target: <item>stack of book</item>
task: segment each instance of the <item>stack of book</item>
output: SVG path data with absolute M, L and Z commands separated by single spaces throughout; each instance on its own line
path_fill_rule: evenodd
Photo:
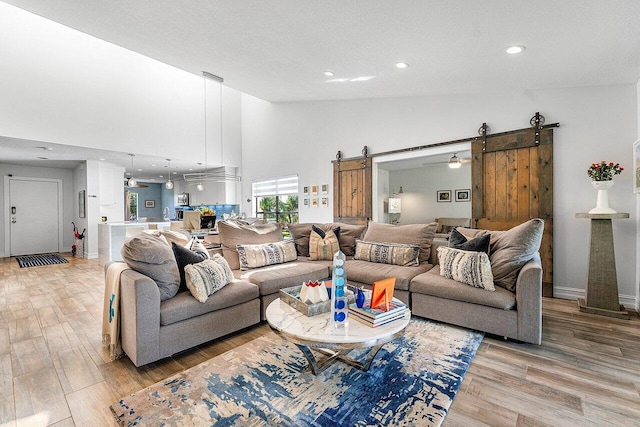
M 387 311 L 384 305 L 372 309 L 367 301 L 362 308 L 358 308 L 355 303 L 349 305 L 349 312 L 352 318 L 374 328 L 399 319 L 404 317 L 408 308 L 404 303 L 396 299 L 389 303 L 389 310 Z

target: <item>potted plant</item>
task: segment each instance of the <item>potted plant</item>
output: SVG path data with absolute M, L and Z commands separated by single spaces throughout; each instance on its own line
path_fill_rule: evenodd
M 592 163 L 588 169 L 587 174 L 592 180 L 593 187 L 598 190 L 597 201 L 596 207 L 590 210 L 589 213 L 594 214 L 611 214 L 617 212 L 608 206 L 608 190 L 614 185 L 613 177 L 620 174 L 624 169 L 619 163 L 607 162 L 604 160 L 598 163 Z

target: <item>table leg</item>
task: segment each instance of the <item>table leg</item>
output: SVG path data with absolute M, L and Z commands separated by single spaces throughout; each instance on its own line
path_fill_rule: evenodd
M 347 354 L 353 349 L 348 349 L 337 351 L 321 348 L 313 348 L 318 353 L 320 353 L 328 357 L 318 359 L 312 350 L 307 345 L 296 344 L 308 361 L 313 374 L 317 375 L 321 373 L 338 360 L 364 371 L 368 371 L 377 354 L 384 344 L 378 345 L 370 348 L 364 356 L 362 362 L 347 356 Z

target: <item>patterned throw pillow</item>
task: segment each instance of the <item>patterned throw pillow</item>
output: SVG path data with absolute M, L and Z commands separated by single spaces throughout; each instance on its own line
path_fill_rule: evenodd
M 478 288 L 485 289 L 491 291 L 495 290 L 489 257 L 485 252 L 466 251 L 444 246 L 440 246 L 437 250 L 441 276 L 447 278 Z
M 339 239 L 332 229 L 326 232 L 313 226 L 310 236 L 309 245 L 309 255 L 311 260 L 332 260 L 334 255 L 340 248 Z
M 292 240 L 278 242 L 261 244 L 249 245 L 238 244 L 237 248 L 240 264 L 240 269 L 244 270 L 293 261 L 297 259 L 295 244 Z
M 356 247 L 354 259 L 379 263 L 389 264 L 403 266 L 418 266 L 419 262 L 420 246 L 407 244 L 383 243 L 379 243 L 356 240 Z
M 193 296 L 200 302 L 204 303 L 210 295 L 221 289 L 233 280 L 233 274 L 226 260 L 220 254 L 215 254 L 211 259 L 207 259 L 202 262 L 185 266 L 186 285 Z

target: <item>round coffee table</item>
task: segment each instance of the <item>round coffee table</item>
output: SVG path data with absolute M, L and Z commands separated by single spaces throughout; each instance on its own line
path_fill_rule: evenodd
M 384 344 L 395 339 L 403 334 L 410 321 L 411 313 L 408 309 L 403 318 L 375 328 L 370 327 L 351 318 L 349 324 L 345 329 L 334 329 L 330 321 L 330 313 L 323 313 L 315 316 L 309 317 L 298 311 L 278 298 L 269 304 L 266 310 L 266 319 L 272 330 L 298 347 L 306 357 L 313 373 L 317 375 L 339 360 L 364 371 L 368 370 L 378 352 Z M 359 348 L 369 348 L 368 352 L 364 354 L 360 361 L 346 356 L 350 351 Z M 315 353 L 319 353 L 325 357 L 318 358 Z

